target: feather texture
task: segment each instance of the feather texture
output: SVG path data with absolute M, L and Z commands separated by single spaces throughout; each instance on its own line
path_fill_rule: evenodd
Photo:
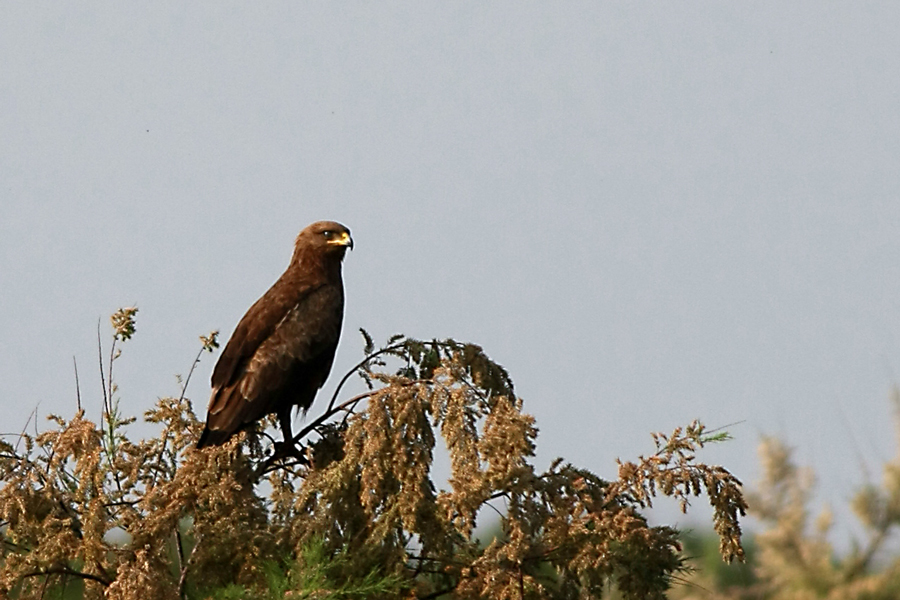
M 255 302 L 240 321 L 218 360 L 211 377 L 212 391 L 205 428 L 197 447 L 221 444 L 237 432 L 271 413 L 279 414 L 286 441 L 290 441 L 290 412 L 295 405 L 307 411 L 330 372 L 341 331 L 344 302 L 341 263 L 347 247 L 353 247 L 347 227 L 333 222 L 317 222 L 304 229 L 298 236 L 290 266 L 265 294 Z

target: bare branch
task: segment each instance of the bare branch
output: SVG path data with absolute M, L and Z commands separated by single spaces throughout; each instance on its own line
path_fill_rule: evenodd
M 28 572 L 24 573 L 21 577 L 26 578 L 51 575 L 64 575 L 77 577 L 83 579 L 94 581 L 104 586 L 109 586 L 111 582 L 100 576 L 89 573 L 76 570 L 66 566 L 55 567 Z

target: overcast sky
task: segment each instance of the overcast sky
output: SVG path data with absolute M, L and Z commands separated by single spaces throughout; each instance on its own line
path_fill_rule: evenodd
M 117 366 L 123 409 L 138 416 L 161 396 L 178 394 L 175 374 L 188 372 L 201 335 L 218 328 L 226 338 L 246 310 L 283 271 L 298 231 L 314 220 L 335 219 L 351 227 L 356 245 L 345 261 L 346 315 L 334 373 L 341 374 L 361 356 L 360 326 L 381 340 L 396 332 L 423 338 L 450 336 L 479 343 L 510 372 L 540 428 L 538 465 L 561 455 L 606 477 L 615 476 L 615 460 L 651 451 L 650 431 L 666 431 L 695 419 L 728 428 L 737 439 L 706 454 L 750 483 L 758 476 L 756 450 L 761 434 L 781 435 L 820 474 L 820 500 L 841 504 L 895 452 L 889 391 L 900 375 L 900 2 L 571 3 L 3 2 L 0 9 L 0 391 L 4 431 L 20 430 L 32 409 L 71 415 L 76 401 L 72 357 L 77 357 L 83 400 L 96 419 L 100 407 L 95 328 L 120 306 L 139 306 L 137 332 Z M 205 357 L 188 393 L 204 415 L 214 357 Z

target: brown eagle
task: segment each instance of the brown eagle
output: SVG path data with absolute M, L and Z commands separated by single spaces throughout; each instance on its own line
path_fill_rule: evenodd
M 237 432 L 271 413 L 277 414 L 286 444 L 292 443 L 291 413 L 294 406 L 307 410 L 330 372 L 341 330 L 344 301 L 341 266 L 347 248 L 354 248 L 349 229 L 336 222 L 323 221 L 310 224 L 297 237 L 291 262 L 287 269 L 265 294 L 255 302 L 240 321 L 216 364 L 211 380 L 212 390 L 206 425 L 198 443 L 198 448 L 222 444 Z

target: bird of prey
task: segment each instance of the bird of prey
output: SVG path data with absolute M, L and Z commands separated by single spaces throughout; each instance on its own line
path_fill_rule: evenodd
M 255 302 L 240 321 L 216 364 L 211 378 L 212 390 L 205 429 L 198 442 L 198 448 L 222 444 L 236 433 L 271 413 L 278 416 L 286 445 L 292 444 L 291 413 L 295 405 L 307 411 L 330 371 L 341 331 L 344 301 L 341 265 L 347 248 L 354 248 L 349 229 L 336 222 L 322 221 L 311 224 L 301 231 L 296 240 L 291 261 L 287 269 L 265 294 Z

